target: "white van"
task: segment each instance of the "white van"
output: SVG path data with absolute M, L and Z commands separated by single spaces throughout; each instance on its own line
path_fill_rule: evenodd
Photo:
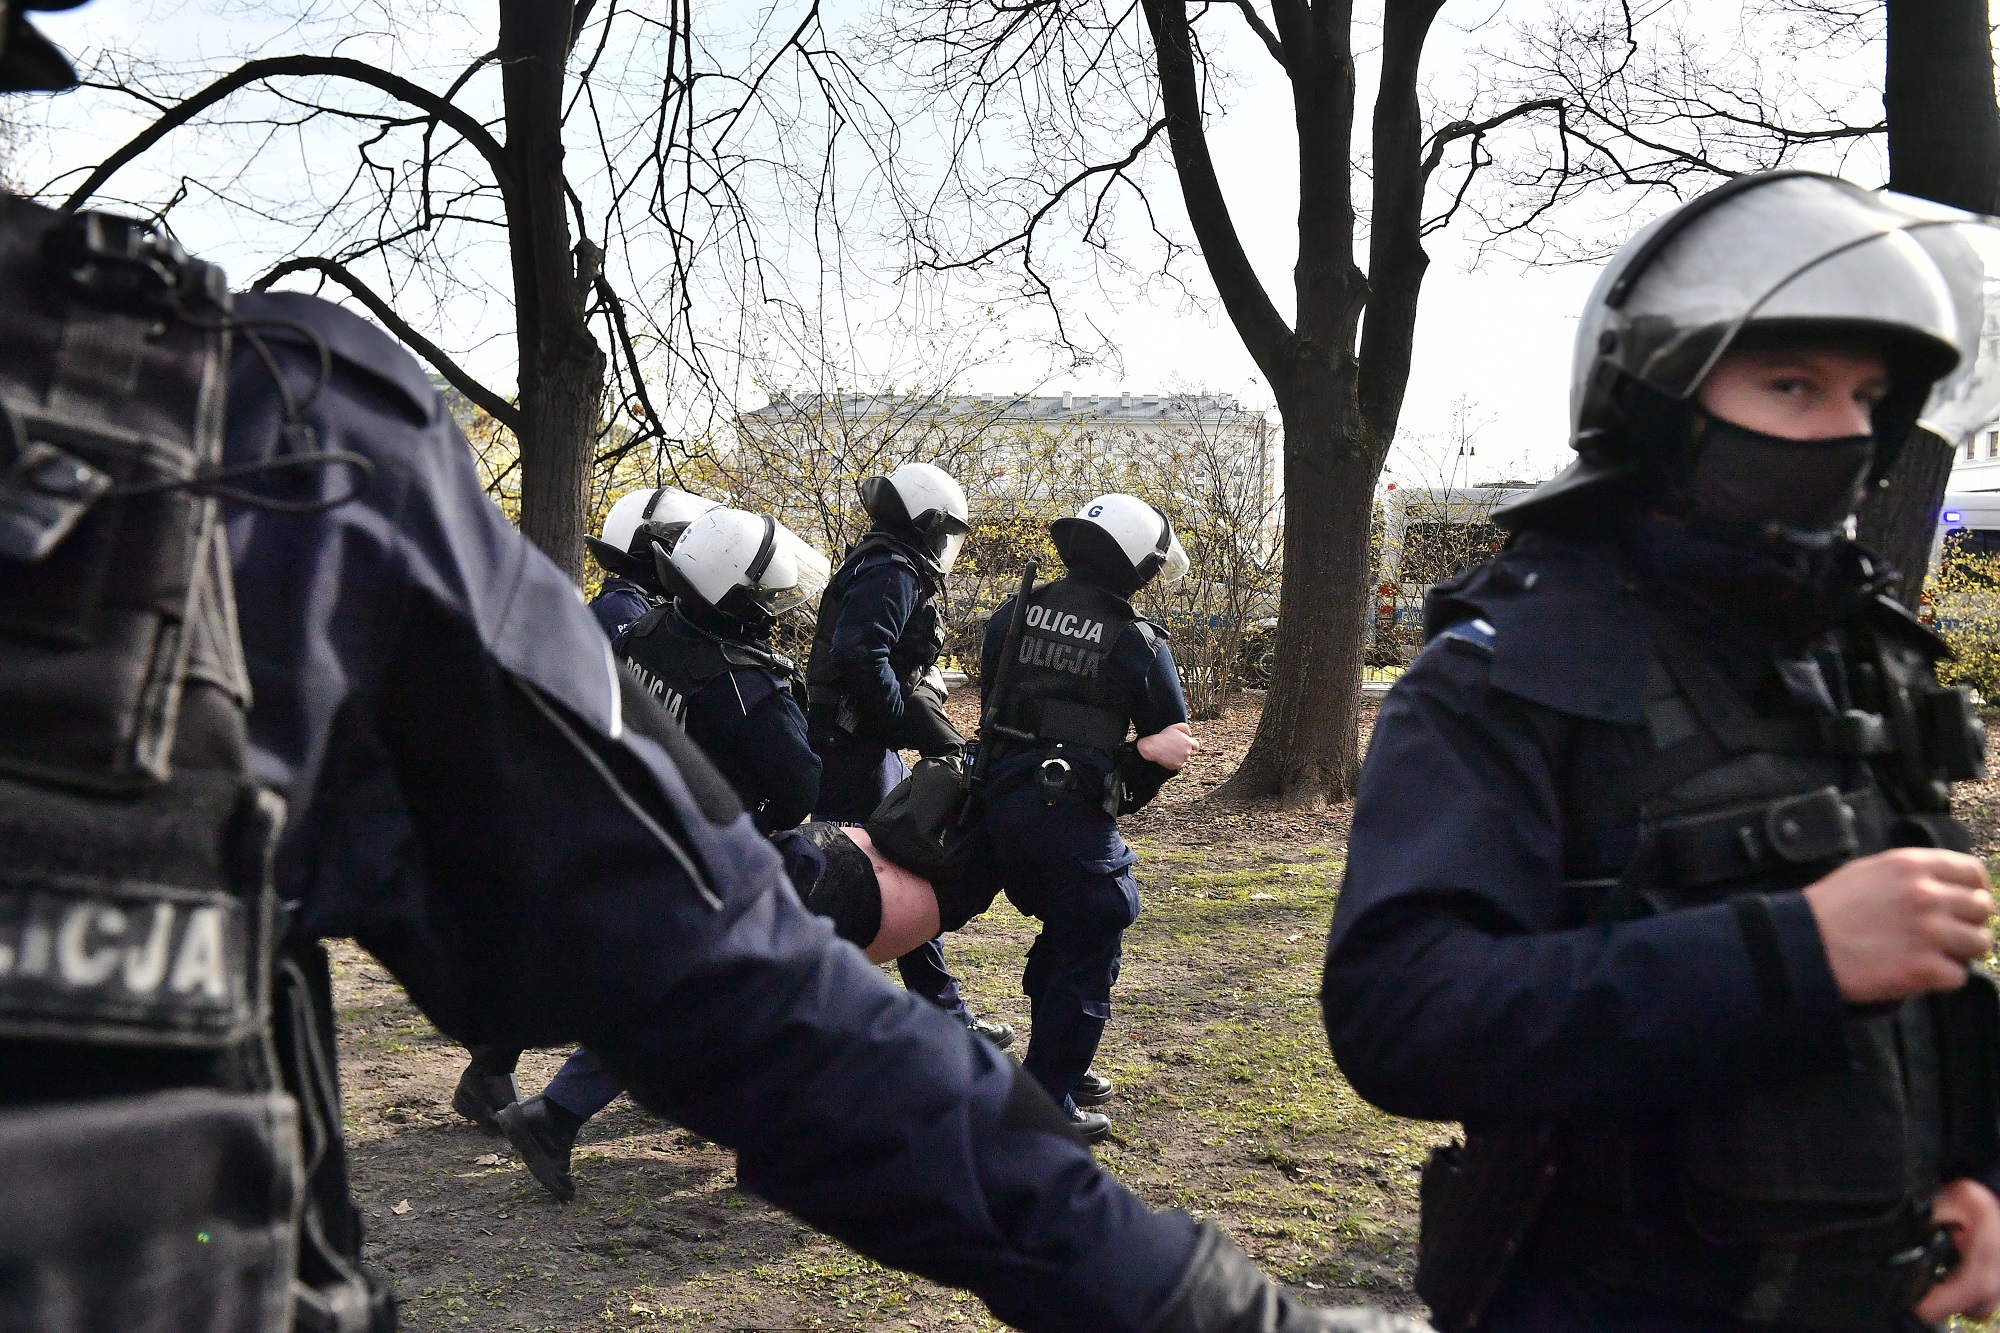
M 1371 642 L 1379 642 L 1400 626 L 1407 647 L 1420 635 L 1423 599 L 1431 586 L 1498 552 L 1506 534 L 1490 518 L 1496 506 L 1532 487 L 1533 483 L 1509 481 L 1479 486 L 1440 488 L 1387 486 L 1378 501 L 1382 527 L 1373 616 L 1369 628 Z

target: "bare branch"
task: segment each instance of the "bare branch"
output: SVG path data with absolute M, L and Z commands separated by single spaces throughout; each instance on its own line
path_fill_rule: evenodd
M 477 380 L 427 338 L 409 325 L 392 307 L 343 264 L 323 257 L 302 257 L 285 260 L 262 275 L 250 286 L 253 291 L 266 291 L 283 278 L 299 272 L 316 272 L 338 283 L 359 300 L 400 339 L 476 405 L 512 431 L 519 431 L 520 419 L 516 407 Z
M 1256 11 L 1253 0 L 1232 0 L 1242 13 L 1246 22 L 1263 43 L 1272 58 L 1283 68 L 1287 65 L 1286 55 L 1282 43 L 1277 35 Z
M 65 213 L 79 208 L 111 176 L 182 125 L 244 87 L 263 80 L 285 77 L 330 76 L 365 84 L 427 111 L 457 132 L 483 156 L 504 191 L 512 178 L 503 149 L 482 124 L 458 106 L 405 79 L 355 59 L 298 55 L 250 61 L 175 106 L 102 162 L 62 204 Z

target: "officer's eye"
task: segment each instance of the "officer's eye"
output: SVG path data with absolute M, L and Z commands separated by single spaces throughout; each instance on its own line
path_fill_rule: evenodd
M 1817 384 L 1808 377 L 1800 375 L 1783 375 L 1775 377 L 1769 381 L 1769 388 L 1776 393 L 1789 397 L 1802 397 L 1817 391 Z

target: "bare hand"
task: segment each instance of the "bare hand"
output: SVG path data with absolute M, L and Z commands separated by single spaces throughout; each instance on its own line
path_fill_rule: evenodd
M 1983 1184 L 1966 1178 L 1947 1183 L 1933 1204 L 1933 1218 L 1950 1232 L 1961 1261 L 1944 1276 L 1914 1309 L 1915 1316 L 1928 1323 L 1937 1323 L 1957 1314 L 1984 1321 L 2000 1307 L 2000 1200 Z
M 1803 891 L 1815 918 L 1839 991 L 1848 1002 L 1862 1004 L 1894 1001 L 1920 994 L 1957 988 L 1967 979 L 1965 964 L 1986 954 L 1993 945 L 1986 925 L 1994 910 L 1983 863 L 1969 855 L 1938 849 L 1905 847 L 1852 861 Z
M 1175 723 L 1159 732 L 1138 739 L 1136 747 L 1140 755 L 1147 760 L 1164 768 L 1177 771 L 1183 767 L 1193 752 L 1199 748 L 1199 743 L 1192 735 L 1190 727 L 1185 723 Z

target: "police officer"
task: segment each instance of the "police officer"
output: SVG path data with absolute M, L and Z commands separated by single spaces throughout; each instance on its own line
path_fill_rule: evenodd
M 1346 878 L 1330 934 L 1322 1001 L 1334 1055 L 1358 1092 L 1396 1114 L 1465 1123 L 1467 1142 L 1434 1155 L 1425 1177 L 1420 1288 L 1442 1326 L 1509 1330 L 1893 1330 L 1991 1312 L 2000 1296 L 2000 1204 L 1995 1201 L 1995 991 L 1965 966 L 1989 950 L 1987 875 L 1949 814 L 1949 781 L 1981 772 L 1982 737 L 1965 696 L 1935 684 L 1942 644 L 1885 594 L 1893 576 L 1848 536 L 1858 498 L 1886 475 L 1934 387 L 1929 423 L 1946 438 L 1991 414 L 1990 382 L 1977 362 L 1997 233 L 1977 218 L 1806 172 L 1741 177 L 1634 236 L 1602 274 L 1579 323 L 1572 398 L 1574 465 L 1497 516 L 1513 535 L 1499 557 L 1435 589 L 1425 609 L 1429 642 L 1382 706 L 1360 782 Z
M 1032 1079 L 933 1007 L 898 990 L 795 900 L 774 852 L 709 763 L 620 670 L 571 582 L 486 499 L 465 443 L 420 365 L 375 326 L 302 293 L 228 294 L 218 275 L 142 225 L 0 198 L 1 453 L 0 886 L 8 966 L 0 971 L 0 1258 L 7 1323 L 25 1328 L 388 1329 L 394 1302 L 365 1276 L 342 1150 L 326 936 L 350 936 L 384 962 L 438 1027 L 460 1042 L 590 1043 L 644 1104 L 737 1151 L 739 1181 L 876 1259 L 974 1290 L 1002 1320 L 1022 1328 L 1192 1333 L 1408 1327 L 1379 1315 L 1307 1311 L 1271 1287 L 1214 1227 L 1148 1209 L 1097 1167 Z M 0 0 L 0 89 L 66 88 L 75 74 L 11 0 Z M 100 781 L 61 783 L 58 764 Z
M 943 713 L 944 683 L 936 664 L 946 641 L 939 597 L 969 527 L 969 508 L 959 483 L 933 464 L 912 462 L 861 484 L 861 499 L 873 525 L 849 552 L 825 589 L 807 669 L 810 739 L 823 764 L 816 820 L 863 822 L 908 770 L 898 752 L 909 748 L 928 758 L 963 752 L 964 739 Z M 1014 1040 L 1011 1025 L 972 1017 L 946 964 L 941 940 L 933 940 L 897 961 L 904 983 L 1003 1048 Z
M 625 633 L 669 599 L 655 566 L 654 547 L 671 549 L 692 520 L 719 507 L 717 503 L 672 487 L 634 491 L 618 499 L 609 510 L 600 537 L 585 537 L 586 547 L 607 576 L 588 608 L 622 657 Z M 501 1044 L 476 1046 L 453 1091 L 452 1109 L 491 1136 L 503 1133 L 497 1114 L 519 1099 L 516 1070 L 521 1050 Z
M 1123 932 L 1140 913 L 1135 854 L 1119 835 L 1115 818 L 1146 803 L 1196 746 L 1165 628 L 1139 617 L 1127 599 L 1156 578 L 1170 582 L 1184 575 L 1189 563 L 1165 515 L 1131 494 L 1107 494 L 1050 527 L 1066 575 L 1034 590 L 1018 613 L 1011 597 L 989 621 L 981 659 L 986 712 L 999 726 L 980 743 L 996 747 L 980 760 L 985 777 L 988 830 L 998 875 L 1016 908 L 1043 921 L 1022 977 L 1032 1008 L 1032 1035 L 1024 1063 L 1090 1142 L 1109 1134 L 1109 1118 L 1078 1103 L 1100 1104 L 1112 1094 L 1110 1083 L 1089 1070 L 1110 1013 L 1110 994 L 1119 972 Z M 1011 660 L 1002 661 L 1016 614 L 1021 626 Z
M 805 716 L 790 694 L 791 663 L 774 652 L 767 639 L 778 618 L 811 600 L 827 583 L 828 561 L 773 518 L 733 509 L 714 508 L 689 523 L 670 555 L 656 544 L 657 581 L 673 598 L 629 628 L 620 641 L 625 666 L 721 772 L 765 834 L 793 827 L 807 818 L 817 791 L 819 762 L 806 741 Z M 587 1047 L 571 1055 L 542 1093 L 517 1104 L 494 1107 L 495 1118 L 538 1180 L 561 1200 L 573 1198 L 575 1186 L 568 1164 L 581 1126 L 623 1091 L 622 1081 Z
M 611 505 L 599 537 L 585 537 L 586 547 L 607 576 L 590 606 L 615 648 L 620 634 L 667 600 L 654 568 L 652 547 L 656 544 L 670 551 L 690 521 L 718 507 L 718 503 L 670 486 L 630 492 Z

